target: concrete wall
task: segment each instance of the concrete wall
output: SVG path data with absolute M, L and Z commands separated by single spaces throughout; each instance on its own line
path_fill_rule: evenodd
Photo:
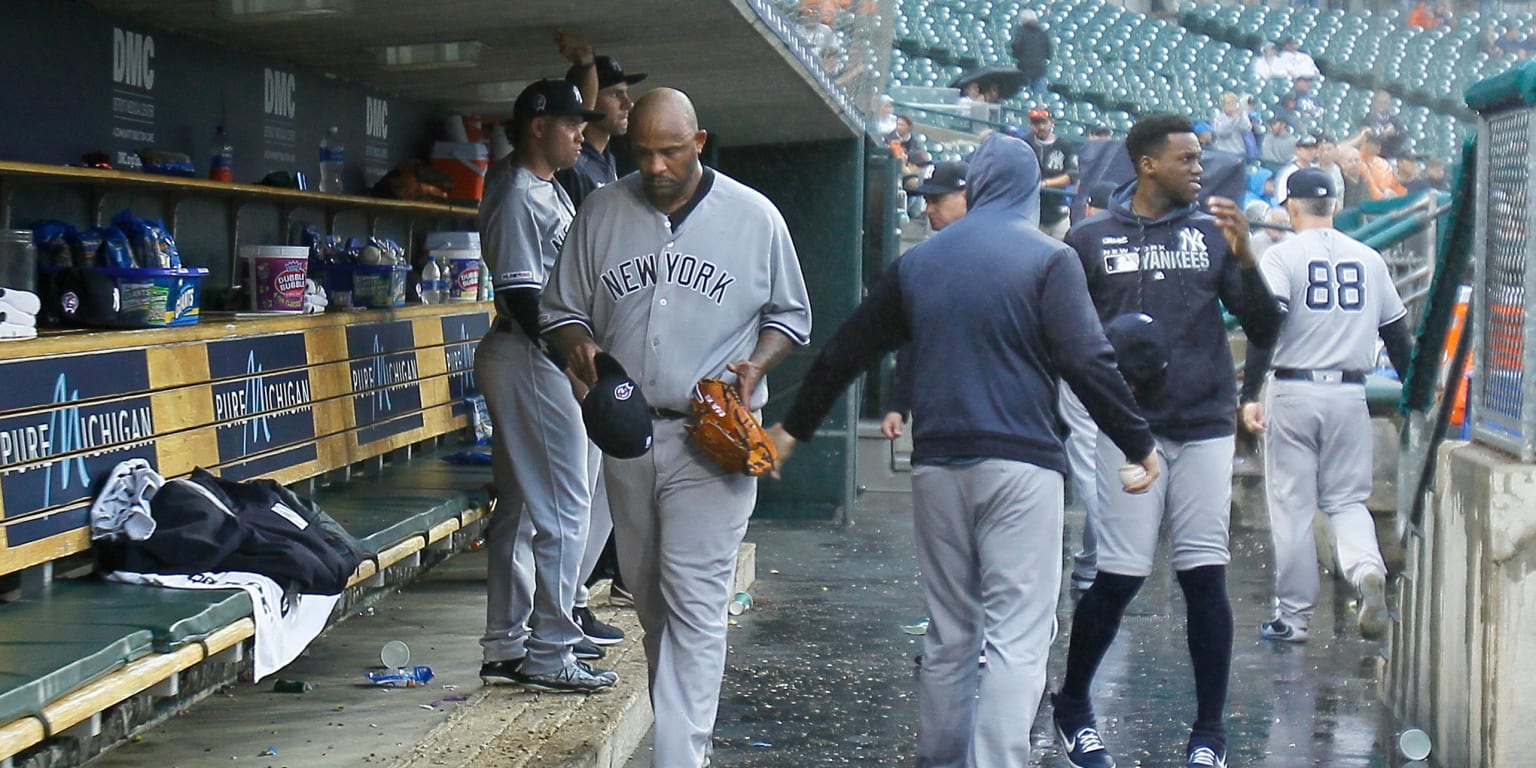
M 1479 768 L 1531 765 L 1536 749 L 1536 701 L 1528 687 L 1536 678 L 1536 580 L 1530 573 L 1536 566 L 1536 465 L 1518 464 L 1505 454 L 1477 445 L 1449 442 L 1439 450 L 1437 476 L 1440 487 L 1428 505 L 1420 536 L 1410 536 L 1407 551 L 1408 566 L 1400 590 L 1400 620 L 1390 639 L 1384 694 L 1404 725 L 1424 728 L 1434 740 L 1433 764 Z

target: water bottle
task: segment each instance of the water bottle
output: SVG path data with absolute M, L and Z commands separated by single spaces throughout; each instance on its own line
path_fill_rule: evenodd
M 421 687 L 434 678 L 433 670 L 425 665 L 394 668 L 372 669 L 364 673 L 365 678 L 373 685 L 385 687 Z
M 331 125 L 322 141 L 319 148 L 320 182 L 319 190 L 324 193 L 339 194 L 343 193 L 342 172 L 344 157 L 344 148 L 339 136 L 339 128 Z
M 208 178 L 215 181 L 228 182 L 233 182 L 233 162 L 234 150 L 230 139 L 223 125 L 219 125 L 216 131 Z
M 435 258 L 430 257 L 422 269 L 420 276 L 419 289 L 421 301 L 425 304 L 437 304 L 443 302 L 443 285 L 442 270 Z

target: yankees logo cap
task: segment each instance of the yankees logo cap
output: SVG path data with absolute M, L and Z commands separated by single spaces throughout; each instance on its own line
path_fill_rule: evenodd
M 577 86 L 563 80 L 545 80 L 534 81 L 520 93 L 513 106 L 513 123 L 522 124 L 541 116 L 570 116 L 579 117 L 589 121 L 602 119 L 605 114 L 585 107 Z
M 607 455 L 620 459 L 631 459 L 641 457 L 650 449 L 653 438 L 651 413 L 646 400 L 637 383 L 629 377 L 620 363 L 607 353 L 598 353 L 594 361 L 598 378 L 581 404 L 583 420 L 589 438 Z
M 1288 178 L 1286 184 L 1286 191 L 1288 198 L 1301 199 L 1312 199 L 1329 198 L 1334 196 L 1333 179 L 1328 172 L 1315 168 L 1308 168 L 1295 171 Z
M 1117 364 L 1125 380 L 1141 394 L 1152 394 L 1160 388 L 1165 378 L 1171 354 L 1171 347 L 1162 326 L 1153 318 L 1145 313 L 1136 312 L 1119 315 L 1104 326 L 1104 334 L 1115 351 Z
M 648 76 L 644 73 L 626 73 L 615 58 L 603 55 L 596 55 L 594 59 L 594 66 L 597 71 L 599 89 L 605 89 L 622 83 L 632 85 L 642 81 Z M 585 67 L 573 66 L 567 71 L 566 78 L 567 82 L 579 85 L 585 72 Z
M 966 190 L 966 177 L 968 173 L 968 164 L 964 162 L 940 162 L 928 166 L 924 173 L 924 179 L 919 186 L 914 189 L 913 193 L 921 195 L 936 195 Z

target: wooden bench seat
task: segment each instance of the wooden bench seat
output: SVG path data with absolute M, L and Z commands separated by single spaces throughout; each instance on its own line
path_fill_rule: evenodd
M 0 394 L 0 431 L 7 431 L 0 473 L 0 573 L 26 572 L 20 598 L 0 604 L 0 766 L 19 753 L 153 687 L 159 695 L 176 695 L 175 675 L 224 651 L 237 652 L 254 631 L 250 600 L 241 590 L 174 590 L 110 583 L 91 578 L 51 580 L 50 562 L 89 551 L 87 482 L 124 457 L 145 456 L 167 477 L 183 476 L 199 465 L 232 479 L 267 477 L 286 483 L 335 480 L 312 494 L 321 507 L 361 540 L 373 558 L 360 565 L 348 585 L 382 586 L 382 571 L 438 544 L 486 514 L 490 468 L 449 466 L 435 445 L 467 426 L 461 396 L 472 389 L 473 348 L 488 324 L 487 306 L 467 305 L 308 318 L 278 318 L 146 333 L 72 335 L 9 346 L 21 354 L 0 363 L 0 376 L 26 391 Z M 425 446 L 413 456 L 399 449 Z

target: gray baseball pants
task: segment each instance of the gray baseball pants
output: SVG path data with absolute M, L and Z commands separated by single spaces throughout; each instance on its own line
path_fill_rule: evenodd
M 1060 473 L 1022 462 L 993 459 L 964 465 L 913 467 L 913 491 L 916 548 L 930 623 L 926 634 L 919 682 L 920 718 L 917 740 L 918 768 L 1016 768 L 1029 764 L 1031 727 L 1044 689 L 1052 624 L 1061 578 L 1059 542 L 1063 531 L 1063 478 Z M 983 671 L 976 660 L 984 649 L 988 661 Z
M 499 497 L 487 531 L 487 627 L 481 640 L 484 661 L 512 660 L 527 654 L 521 670 L 529 674 L 550 674 L 574 662 L 572 646 L 584 636 L 571 615 L 586 540 L 591 501 L 587 460 L 591 448 L 567 378 L 521 333 L 492 331 L 482 340 L 475 354 L 475 373 L 494 425 L 493 473 Z M 526 518 L 531 529 L 532 579 L 513 564 L 517 535 Z
M 652 450 L 638 459 L 626 460 L 605 457 L 604 464 L 621 571 L 633 597 L 643 630 L 654 719 L 654 768 L 700 768 L 708 758 L 719 700 L 727 647 L 727 606 L 732 595 L 738 551 L 756 500 L 757 478 L 728 472 L 698 451 L 685 431 L 683 419 L 655 419 Z
M 1097 544 L 1094 526 L 1099 506 L 1096 449 L 1099 430 L 1097 425 L 1088 414 L 1085 407 L 1065 382 L 1059 384 L 1059 406 L 1062 417 L 1070 431 L 1065 443 L 1074 495 L 1085 511 L 1080 549 L 1073 555 L 1072 579 L 1092 582 L 1097 572 Z
M 1366 572 L 1386 573 L 1373 519 L 1365 503 L 1371 493 L 1373 447 L 1369 413 L 1363 387 L 1356 385 L 1273 380 L 1268 383 L 1265 408 L 1268 424 L 1264 434 L 1266 494 L 1274 546 L 1277 613 L 1290 626 L 1308 629 L 1320 584 L 1313 528 L 1316 512 L 1321 511 L 1331 522 L 1340 572 L 1355 586 Z
M 1101 502 L 1095 529 L 1098 543 L 1098 567 L 1101 572 L 1143 577 L 1151 574 L 1162 522 L 1167 519 L 1172 547 L 1170 559 L 1173 568 L 1178 571 L 1230 563 L 1229 537 L 1232 464 L 1235 447 L 1235 436 L 1189 441 L 1177 441 L 1154 435 L 1163 470 L 1147 493 L 1136 495 L 1125 493 L 1118 477 L 1119 468 L 1127 459 L 1108 437 L 1101 433 L 1097 441 L 1099 498 Z

